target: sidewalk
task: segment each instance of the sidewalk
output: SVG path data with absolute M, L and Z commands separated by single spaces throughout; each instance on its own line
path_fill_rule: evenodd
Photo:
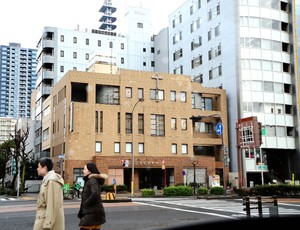
M 106 193 L 102 193 L 102 196 L 103 202 L 131 202 L 132 195 L 130 194 L 132 193 L 125 193 L 115 194 L 115 199 L 106 200 Z M 24 194 L 18 196 L 13 196 L 1 195 L 0 198 L 14 198 L 20 200 L 37 200 L 38 194 L 39 193 L 22 193 Z M 141 195 L 140 193 L 136 193 L 135 192 L 134 197 L 141 197 Z M 77 197 L 76 197 L 72 200 L 76 200 L 80 201 L 82 199 Z

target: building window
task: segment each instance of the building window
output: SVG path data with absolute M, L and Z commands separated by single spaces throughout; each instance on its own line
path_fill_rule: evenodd
M 126 153 L 132 153 L 132 143 L 130 142 L 126 142 L 126 147 L 125 145 L 126 149 L 126 151 L 125 149 Z
M 143 99 L 144 97 L 143 91 L 144 93 L 143 88 L 138 88 L 138 99 Z
M 173 37 L 173 44 L 175 44 L 179 42 L 181 39 L 182 41 L 182 33 L 180 30 L 179 33 L 175 34 Z
M 45 141 L 49 139 L 49 128 L 48 128 L 44 130 L 43 133 L 43 141 Z
M 170 91 L 170 101 L 171 101 L 175 102 L 176 100 L 176 91 Z
M 121 121 L 120 112 L 118 112 L 117 115 L 117 133 L 120 133 L 121 131 Z
M 186 92 L 181 92 L 181 97 L 180 98 L 181 102 L 186 102 Z
M 124 47 L 124 43 L 121 43 L 121 48 L 123 51 Z
M 144 143 L 138 143 L 138 153 L 142 154 L 143 152 L 144 154 Z
M 64 72 L 64 66 L 60 66 L 60 72 Z
M 174 74 L 183 74 L 183 66 L 182 65 L 180 66 L 175 68 L 173 71 Z
M 181 121 L 181 129 L 183 130 L 187 130 L 187 119 L 186 118 L 182 118 Z
M 126 113 L 125 118 L 125 133 L 127 134 L 131 134 L 132 132 L 132 113 Z
M 114 145 L 114 153 L 120 153 L 120 142 L 115 142 Z
M 89 60 L 89 55 L 90 54 L 86 53 L 86 60 Z
M 188 154 L 188 145 L 186 144 L 182 144 L 182 154 Z
M 195 109 L 202 109 L 202 97 L 201 93 L 192 93 L 192 108 Z
M 86 45 L 89 45 L 89 39 L 86 39 Z
M 144 134 L 144 114 L 138 114 L 138 134 Z
M 177 154 L 177 144 L 173 143 L 171 149 L 172 154 Z
M 218 77 L 222 75 L 222 68 L 221 63 L 219 66 L 214 68 L 210 70 L 209 71 L 209 78 L 210 80 Z
M 100 85 L 96 85 L 96 103 L 103 104 L 119 104 L 119 88 L 118 86 Z
M 60 37 L 60 41 L 63 42 L 64 42 L 64 35 L 61 35 Z
M 99 39 L 97 43 L 100 48 L 101 46 L 101 39 L 100 41 Z
M 143 23 L 137 23 L 137 28 L 143 28 Z
M 191 62 L 191 68 L 193 69 L 201 65 L 202 65 L 202 55 L 197 56 L 199 57 L 194 58 Z
M 202 97 L 202 110 L 206 110 L 211 111 L 213 110 L 213 102 L 212 98 L 208 98 Z
M 195 122 L 195 132 L 198 133 L 213 133 L 213 131 L 214 125 L 211 123 L 199 122 Z
M 155 89 L 150 89 L 150 99 L 153 100 L 158 100 L 156 101 L 160 100 L 163 101 L 164 99 L 164 92 L 163 90 Z
M 77 43 L 77 37 L 73 37 L 73 43 Z
M 64 57 L 64 51 L 62 49 L 60 52 L 60 56 L 63 57 Z
M 174 61 L 182 57 L 183 55 L 183 50 L 181 47 L 179 50 L 174 52 L 173 55 L 173 61 Z
M 128 98 L 132 98 L 132 88 L 130 87 L 125 87 L 125 97 Z
M 124 58 L 122 56 L 121 60 L 121 64 L 124 64 Z
M 73 52 L 73 58 L 76 59 L 77 57 L 77 52 Z
M 95 132 L 98 133 L 99 129 L 99 112 L 97 111 L 95 111 Z
M 193 50 L 202 45 L 202 37 L 198 37 L 198 39 L 192 41 L 191 44 L 191 50 Z
M 102 142 L 98 141 L 96 141 L 96 151 L 97 153 L 101 153 L 102 151 Z
M 164 136 L 165 134 L 165 117 L 166 116 L 162 115 L 151 114 L 151 119 L 150 123 L 151 127 L 151 135 L 154 136 Z
M 176 122 L 177 124 L 176 118 L 171 118 L 171 129 L 176 130 L 177 129 L 177 125 Z
M 99 119 L 100 125 L 100 133 L 103 133 L 103 111 L 100 111 L 100 121 Z
M 109 48 L 113 48 L 113 42 L 109 42 Z

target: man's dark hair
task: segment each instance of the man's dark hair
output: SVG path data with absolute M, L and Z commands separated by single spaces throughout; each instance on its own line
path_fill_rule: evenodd
M 38 162 L 39 162 L 42 167 L 46 166 L 49 172 L 50 171 L 53 169 L 53 160 L 52 162 L 51 158 L 47 157 L 44 157 L 40 158 Z
M 91 162 L 88 162 L 86 165 L 88 170 L 92 173 L 99 174 L 100 174 L 100 173 L 95 163 Z

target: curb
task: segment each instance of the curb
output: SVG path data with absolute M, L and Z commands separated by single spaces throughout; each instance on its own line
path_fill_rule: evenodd
M 115 203 L 128 202 L 132 202 L 132 200 L 127 198 L 121 199 L 123 198 L 119 198 L 110 200 L 103 199 L 102 202 L 105 203 Z

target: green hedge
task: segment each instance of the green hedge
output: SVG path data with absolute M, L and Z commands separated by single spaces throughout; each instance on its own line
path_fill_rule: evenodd
M 141 196 L 144 197 L 152 197 L 156 194 L 155 193 L 154 189 L 141 189 Z
M 165 187 L 163 190 L 163 195 L 168 196 L 189 196 L 193 195 L 193 188 L 189 186 L 171 186 L 169 187 Z
M 224 195 L 225 191 L 223 187 L 221 186 L 214 186 L 216 187 L 211 187 L 210 190 L 210 194 L 213 195 Z
M 114 189 L 114 184 L 110 185 L 102 185 L 101 187 L 101 191 L 104 192 L 112 192 L 116 191 Z M 125 185 L 117 185 L 116 188 L 117 192 L 123 192 L 127 191 L 127 186 Z
M 300 195 L 300 186 L 291 185 L 287 184 L 272 184 L 270 185 L 257 185 L 249 189 L 249 195 L 255 195 L 270 196 L 274 195 L 281 196 L 291 196 Z
M 197 191 L 197 195 L 207 195 L 208 193 L 208 188 L 204 187 L 199 187 Z

